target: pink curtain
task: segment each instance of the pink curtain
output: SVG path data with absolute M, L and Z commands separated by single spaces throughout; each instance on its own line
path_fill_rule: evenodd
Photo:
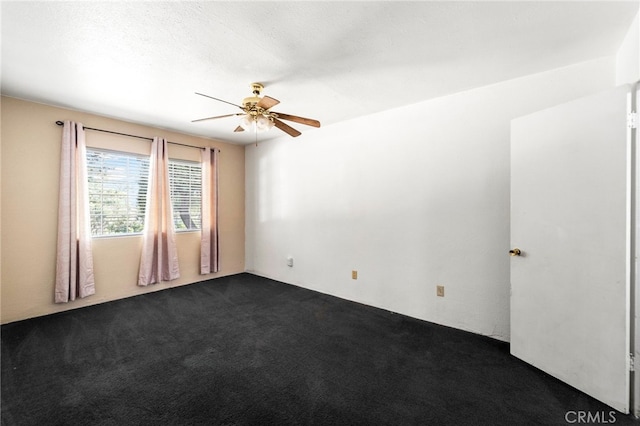
M 55 303 L 64 303 L 75 300 L 76 296 L 82 298 L 95 293 L 95 288 L 90 225 L 87 176 L 85 133 L 82 124 L 65 120 L 63 128 L 60 175 L 58 214 L 58 226 L 55 295 Z
M 162 138 L 154 137 L 152 144 L 150 162 L 149 179 L 146 204 L 145 223 L 142 252 L 139 272 L 138 285 L 144 286 L 162 281 L 168 281 L 176 279 L 180 276 L 175 238 L 175 232 L 173 218 L 173 210 L 171 204 L 169 182 L 169 161 L 167 151 L 167 141 Z
M 220 271 L 219 262 L 218 214 L 218 174 L 217 161 L 218 153 L 216 149 L 206 148 L 202 152 L 202 192 L 201 249 L 201 274 L 206 274 Z

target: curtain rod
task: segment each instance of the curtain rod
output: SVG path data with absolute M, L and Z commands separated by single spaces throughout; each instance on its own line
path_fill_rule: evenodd
M 90 130 L 119 135 L 136 138 L 143 139 L 150 141 L 153 141 L 153 138 L 146 137 L 117 132 L 113 131 L 95 128 L 87 127 L 82 126 L 84 130 Z M 201 149 L 205 149 L 205 147 L 191 145 L 175 142 L 167 141 L 168 144 L 172 144 L 177 145 L 194 148 Z M 55 123 L 60 126 L 64 125 L 64 121 L 56 121 Z M 217 148 L 212 148 L 218 150 L 219 153 L 221 150 Z

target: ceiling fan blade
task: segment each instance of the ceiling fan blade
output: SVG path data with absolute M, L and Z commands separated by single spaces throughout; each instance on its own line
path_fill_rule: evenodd
M 278 118 L 303 124 L 310 126 L 316 127 L 320 128 L 320 122 L 317 120 L 301 117 L 282 113 L 272 112 L 277 115 Z
M 245 129 L 240 126 L 239 126 L 233 131 L 236 132 L 243 132 L 244 130 Z
M 267 110 L 276 105 L 280 103 L 281 102 L 277 100 L 268 96 L 264 96 L 257 104 L 256 106 L 264 109 Z
M 244 110 L 242 106 L 237 105 L 227 101 L 220 99 L 207 95 L 201 93 L 195 92 L 195 94 L 202 96 L 219 101 L 225 103 L 235 106 L 243 110 Z
M 234 116 L 241 115 L 243 115 L 240 113 L 236 113 L 234 114 L 230 114 L 218 116 L 211 117 L 193 120 L 191 121 L 194 122 L 198 122 L 208 120 L 216 119 Z
M 285 123 L 281 121 L 276 118 L 274 118 L 274 125 L 281 130 L 293 137 L 297 137 L 302 133 L 297 130 L 291 127 Z

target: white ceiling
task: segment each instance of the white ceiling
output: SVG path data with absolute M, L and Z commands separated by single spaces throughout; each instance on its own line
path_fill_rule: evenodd
M 240 144 L 253 142 L 252 135 L 232 132 L 237 125 L 237 117 L 194 123 L 193 119 L 238 112 L 233 106 L 195 95 L 197 91 L 238 104 L 251 93 L 249 84 L 255 81 L 265 83 L 264 93 L 282 102 L 273 110 L 320 120 L 324 125 L 468 89 L 587 60 L 615 54 L 638 9 L 638 2 L 539 2 L 395 2 L 225 2 L 209 1 L 157 2 L 2 2 L 2 94 Z M 284 134 L 274 128 L 269 133 L 260 135 L 261 141 Z M 290 123 L 301 132 L 318 131 L 305 125 Z

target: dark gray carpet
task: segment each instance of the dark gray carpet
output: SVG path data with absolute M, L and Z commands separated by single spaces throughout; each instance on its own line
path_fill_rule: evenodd
M 611 421 L 612 409 L 510 356 L 507 343 L 402 316 L 248 274 L 241 274 L 2 326 L 1 393 L 2 425 L 483 425 L 568 424 L 581 410 Z M 639 424 L 630 417 L 613 411 L 615 424 Z

